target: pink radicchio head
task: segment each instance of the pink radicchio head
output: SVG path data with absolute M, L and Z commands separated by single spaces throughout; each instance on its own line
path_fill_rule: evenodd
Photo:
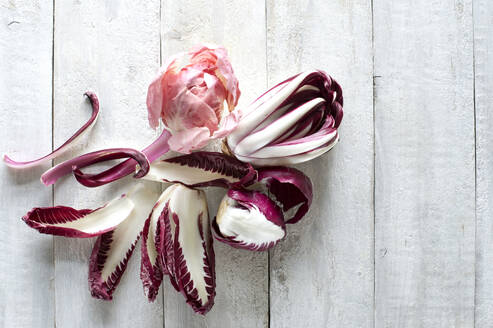
M 221 202 L 217 215 L 213 223 L 213 227 L 216 239 L 237 248 L 259 251 L 267 250 L 277 244 L 285 235 L 285 225 L 282 211 L 269 197 L 258 191 L 246 190 L 238 190 L 230 189 Z
M 206 199 L 203 191 L 192 189 L 180 184 L 175 184 L 165 189 L 155 208 L 153 216 L 159 218 L 155 227 L 159 226 L 162 243 L 156 247 L 157 251 L 161 255 L 160 262 L 162 272 L 167 273 L 171 283 L 177 291 L 183 294 L 188 304 L 199 314 L 204 314 L 208 312 L 214 303 L 215 289 L 215 264 L 211 230 Z
M 237 125 L 240 117 L 239 112 L 233 110 L 237 104 L 240 93 L 238 86 L 238 80 L 234 74 L 225 49 L 221 47 L 214 47 L 200 46 L 187 53 L 182 53 L 169 58 L 158 77 L 150 84 L 147 97 L 148 116 L 151 127 L 157 128 L 160 117 L 172 135 L 168 142 L 172 150 L 185 153 L 204 147 L 210 140 L 227 136 Z M 225 114 L 224 103 L 226 101 L 229 111 Z
M 248 107 L 242 111 L 242 119 L 238 126 L 227 138 L 227 150 L 240 160 L 259 166 L 283 165 L 304 162 L 319 156 L 331 149 L 337 142 L 339 137 L 337 131 L 343 116 L 343 101 L 342 90 L 338 83 L 323 71 L 313 70 L 296 75 L 280 83 L 262 95 Z

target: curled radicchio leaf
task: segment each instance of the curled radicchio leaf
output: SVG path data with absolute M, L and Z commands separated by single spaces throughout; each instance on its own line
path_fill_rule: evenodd
M 129 259 L 141 234 L 146 219 L 154 204 L 157 197 L 151 190 L 145 188 L 142 184 L 138 184 L 129 194 L 135 206 L 133 210 L 128 217 L 113 230 L 105 233 L 99 236 L 93 248 L 89 265 L 89 286 L 93 297 L 108 300 L 112 300 L 112 294 L 116 288 L 126 268 Z
M 162 263 L 169 275 L 170 281 L 177 291 L 181 292 L 194 311 L 200 314 L 206 314 L 214 304 L 215 288 L 215 264 L 211 230 L 206 199 L 203 191 L 195 190 L 179 184 L 174 184 L 169 192 L 164 198 L 165 206 L 160 216 L 164 238 L 164 250 L 162 256 Z
M 87 154 L 86 154 L 74 159 L 75 164 L 72 166 L 73 174 L 78 182 L 87 187 L 95 187 L 114 181 L 120 177 L 113 177 L 113 179 L 99 179 L 97 174 L 89 174 L 83 173 L 80 169 L 80 167 L 88 166 L 94 164 L 109 160 L 125 158 L 133 158 L 138 164 L 138 171 L 134 174 L 134 178 L 141 178 L 148 173 L 150 165 L 149 161 L 144 153 L 130 148 L 118 148 L 114 149 L 108 149 Z M 85 157 L 83 156 L 92 157 L 92 159 L 87 161 L 82 165 L 75 160 Z
M 23 162 L 16 161 L 12 160 L 8 155 L 4 155 L 4 160 L 5 164 L 11 167 L 16 168 L 25 168 L 34 167 L 42 164 L 48 161 L 56 158 L 63 154 L 67 150 L 85 134 L 93 127 L 96 122 L 99 115 L 99 101 L 95 93 L 89 91 L 84 94 L 89 98 L 92 106 L 92 114 L 89 120 L 80 128 L 64 143 L 59 147 L 51 153 L 40 158 L 34 160 Z
M 125 156 L 130 158 L 100 173 L 88 175 L 81 172 L 76 173 L 76 179 L 78 175 L 84 179 L 84 185 L 90 187 L 95 187 L 103 185 L 122 178 L 132 173 L 135 173 L 136 165 L 144 166 L 143 170 L 141 169 L 138 175 L 133 177 L 141 177 L 146 171 L 145 161 L 138 162 L 135 158 L 142 159 L 142 153 L 149 163 L 157 159 L 162 155 L 169 151 L 168 140 L 171 135 L 168 131 L 164 130 L 161 134 L 152 144 L 145 148 L 140 152 L 139 157 Z M 79 156 L 61 163 L 46 171 L 41 177 L 41 182 L 47 186 L 51 185 L 64 176 L 73 172 L 75 165 L 75 169 L 89 166 L 95 163 L 94 158 L 110 153 L 116 149 L 106 149 Z
M 264 251 L 276 245 L 285 235 L 285 224 L 282 211 L 269 197 L 258 191 L 244 190 L 236 190 L 230 189 L 223 199 L 221 203 L 216 217 L 212 224 L 216 239 L 232 246 L 232 247 L 257 251 Z
M 178 182 L 191 187 L 203 187 L 208 186 L 229 187 L 246 186 L 255 181 L 257 174 L 251 165 L 240 161 L 236 159 L 218 152 L 211 152 L 201 151 L 168 159 L 151 164 L 148 174 L 143 177 L 144 179 L 163 182 Z
M 148 172 L 150 164 L 148 159 L 144 153 L 134 149 L 128 148 L 113 148 L 111 149 L 105 149 L 85 154 L 63 162 L 50 169 L 43 174 L 41 178 L 42 182 L 48 185 L 47 181 L 55 181 L 66 173 L 73 172 L 78 182 L 89 187 L 95 187 L 115 180 L 121 178 L 121 176 L 117 176 L 111 177 L 111 180 L 103 183 L 97 174 L 86 174 L 80 171 L 80 169 L 103 161 L 125 158 L 132 158 L 139 166 L 139 170 L 133 177 L 140 178 Z
M 309 178 L 302 172 L 296 169 L 288 167 L 280 167 L 267 167 L 258 169 L 258 181 L 265 184 L 270 194 L 274 195 L 276 199 L 282 206 L 283 211 L 286 212 L 299 206 L 294 215 L 289 218 L 285 218 L 287 224 L 292 224 L 298 222 L 307 212 L 311 204 L 313 196 L 312 184 Z

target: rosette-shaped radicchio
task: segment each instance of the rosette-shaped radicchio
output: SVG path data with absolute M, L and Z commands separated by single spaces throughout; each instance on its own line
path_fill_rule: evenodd
M 183 294 L 187 302 L 197 313 L 204 314 L 209 311 L 214 302 L 215 290 L 215 265 L 210 224 L 206 199 L 203 191 L 192 189 L 180 184 L 174 184 L 165 190 L 158 201 L 149 219 L 149 226 L 154 228 L 144 232 L 145 243 L 143 253 L 149 254 L 150 261 L 142 264 L 143 268 L 147 273 L 141 276 L 149 297 L 156 292 L 159 286 L 159 278 L 162 273 L 168 274 L 171 283 L 177 291 Z
M 215 234 L 215 238 L 236 248 L 240 248 L 257 251 L 263 251 L 272 247 L 285 236 L 285 225 L 282 211 L 269 197 L 258 191 L 246 190 L 238 190 L 230 189 L 223 199 L 221 203 L 216 217 L 213 223 L 213 227 Z
M 227 151 L 240 160 L 259 166 L 282 165 L 304 162 L 317 157 L 331 149 L 337 142 L 339 137 L 337 131 L 343 116 L 343 101 L 342 90 L 338 83 L 323 71 L 313 70 L 293 76 L 277 85 L 262 95 L 248 107 L 242 111 L 242 118 L 236 129 L 228 136 L 226 141 Z
M 156 128 L 160 118 L 172 135 L 168 142 L 172 150 L 185 153 L 204 147 L 211 139 L 222 138 L 229 134 L 236 126 L 240 117 L 238 111 L 233 111 L 240 95 L 237 78 L 234 74 L 225 49 L 221 47 L 200 46 L 187 53 L 181 53 L 169 58 L 163 66 L 162 71 L 149 87 L 147 97 L 148 116 L 151 127 Z M 228 103 L 228 111 L 224 112 L 224 102 Z

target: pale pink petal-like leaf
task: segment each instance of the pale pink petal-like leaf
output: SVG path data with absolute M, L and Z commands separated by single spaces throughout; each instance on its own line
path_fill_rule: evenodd
M 239 117 L 237 112 L 230 116 L 229 112 L 233 110 L 237 103 L 240 95 L 237 78 L 234 74 L 225 49 L 221 47 L 211 46 L 197 46 L 191 52 L 178 54 L 161 69 L 158 77 L 152 81 L 149 87 L 147 97 L 148 116 L 151 127 L 158 127 L 159 117 L 173 136 L 169 140 L 170 148 L 175 151 L 186 153 L 202 148 L 212 139 L 221 138 L 229 134 L 238 124 Z M 224 102 L 228 104 L 228 111 L 225 110 Z

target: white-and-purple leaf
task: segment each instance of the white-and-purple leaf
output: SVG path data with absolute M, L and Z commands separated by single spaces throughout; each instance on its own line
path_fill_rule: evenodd
M 128 217 L 113 230 L 105 233 L 99 236 L 95 244 L 90 258 L 89 269 L 89 284 L 92 296 L 98 298 L 108 300 L 112 300 L 112 295 L 120 280 L 126 268 L 129 259 L 142 232 L 145 222 L 158 196 L 150 190 L 145 188 L 142 184 L 139 184 L 127 194 L 135 206 Z
M 168 267 L 161 261 L 165 246 L 165 231 L 163 215 L 166 215 L 165 208 L 169 199 L 169 195 L 176 186 L 171 186 L 164 191 L 159 198 L 153 208 L 151 213 L 145 223 L 143 231 L 141 254 L 141 271 L 140 276 L 143 283 L 144 291 L 150 301 L 154 301 L 158 293 L 164 274 L 168 274 Z
M 163 265 L 167 267 L 170 281 L 175 288 L 184 295 L 187 303 L 199 314 L 204 314 L 208 312 L 214 303 L 215 289 L 215 264 L 211 230 L 206 198 L 203 191 L 192 189 L 176 183 L 170 192 L 161 216 L 163 221 L 164 239 Z
M 270 195 L 274 196 L 276 200 L 280 203 L 285 214 L 286 223 L 291 224 L 298 222 L 307 212 L 311 204 L 313 196 L 313 189 L 311 181 L 304 173 L 294 168 L 278 166 L 276 167 L 263 167 L 258 170 L 258 181 L 266 185 Z M 289 217 L 286 217 L 286 211 L 295 210 L 295 213 Z
M 98 236 L 106 232 L 113 230 L 130 215 L 134 207 L 134 204 L 127 194 L 112 201 L 107 204 L 94 210 L 88 209 L 78 210 L 70 207 L 62 206 L 35 208 L 28 212 L 22 219 L 26 224 L 42 233 L 60 236 L 76 238 L 85 238 Z
M 143 177 L 143 179 L 162 182 L 180 183 L 192 187 L 196 187 L 215 186 L 229 188 L 227 187 L 245 186 L 251 184 L 256 178 L 256 172 L 250 164 L 242 162 L 236 159 L 221 153 L 201 151 L 168 159 L 151 164 L 148 174 Z
M 220 205 L 217 215 L 212 224 L 216 239 L 232 246 L 232 247 L 256 251 L 264 251 L 269 249 L 276 245 L 285 235 L 285 224 L 283 214 L 280 208 L 267 196 L 259 191 L 247 190 L 236 190 L 230 189 L 223 199 Z

